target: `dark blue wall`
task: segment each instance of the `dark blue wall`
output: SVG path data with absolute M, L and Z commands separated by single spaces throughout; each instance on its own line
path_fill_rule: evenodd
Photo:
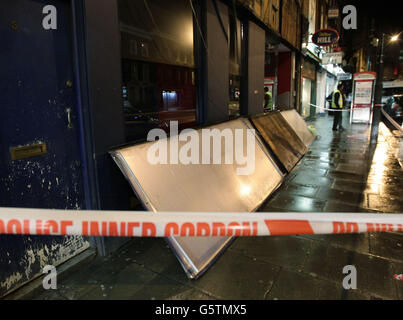
M 79 119 L 80 109 L 75 78 L 71 20 L 72 12 L 70 2 L 66 0 L 51 1 L 57 9 L 57 30 L 45 30 L 42 25 L 42 21 L 45 16 L 41 10 L 50 2 L 42 0 L 6 0 L 1 2 L 0 19 L 0 38 L 2 43 L 0 47 L 0 104 L 1 108 L 0 127 L 0 207 L 60 208 L 58 209 L 86 209 L 84 186 L 83 157 Z M 0 296 L 6 292 L 42 273 L 42 268 L 47 264 L 57 265 L 86 248 L 90 244 L 80 237 L 43 237 L 13 236 L 0 236 Z M 40 143 L 46 146 L 46 153 L 36 156 L 13 160 L 10 151 L 19 146 L 34 146 Z

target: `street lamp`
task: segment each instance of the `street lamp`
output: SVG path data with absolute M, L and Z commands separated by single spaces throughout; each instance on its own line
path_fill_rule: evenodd
M 399 38 L 399 34 L 395 35 L 391 37 L 391 41 L 394 42 L 398 40 Z

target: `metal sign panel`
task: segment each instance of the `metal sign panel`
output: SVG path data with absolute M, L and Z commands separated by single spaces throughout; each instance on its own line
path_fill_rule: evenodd
M 338 18 L 339 16 L 339 9 L 337 8 L 330 8 L 328 11 L 328 17 L 329 19 Z
M 327 53 L 323 55 L 322 60 L 322 64 L 326 65 L 327 64 L 341 64 L 343 59 L 343 52 L 335 52 L 331 53 Z
M 372 101 L 372 97 L 373 83 L 372 81 L 356 81 L 355 84 L 355 90 L 354 101 L 356 105 L 371 105 Z
M 369 80 L 376 80 L 376 73 L 374 72 L 363 72 L 359 73 L 355 73 L 354 76 L 354 81 Z
M 168 212 L 172 211 L 193 212 L 201 211 L 206 212 L 254 212 L 272 192 L 278 188 L 282 181 L 283 176 L 260 139 L 253 132 L 255 166 L 254 171 L 247 175 L 238 175 L 236 170 L 240 168 L 234 160 L 234 164 L 176 164 L 151 164 L 148 160 L 147 154 L 150 148 L 156 142 L 148 142 L 142 144 L 122 147 L 111 152 L 113 158 L 131 185 L 134 191 L 147 209 L 156 212 Z M 177 237 L 166 238 L 189 278 L 197 278 L 205 271 L 218 255 L 230 242 L 232 237 L 193 238 Z M 207 129 L 229 130 L 232 134 L 241 129 L 243 133 L 243 143 L 245 151 L 248 141 L 246 129 L 254 129 L 247 119 L 239 119 L 206 128 Z M 168 151 L 174 143 L 178 143 L 179 151 L 187 143 L 170 137 L 166 139 Z M 221 160 L 229 155 L 230 149 L 221 144 Z M 199 139 L 200 153 L 201 157 L 202 136 L 200 128 L 193 133 Z
M 352 79 L 352 74 L 350 73 L 339 73 L 338 75 L 337 73 L 337 78 L 339 81 L 350 80 Z
M 352 111 L 352 122 L 359 123 L 357 122 L 370 123 L 371 119 L 372 112 L 370 107 L 354 107 Z
M 313 143 L 316 138 L 314 134 L 309 130 L 307 125 L 303 118 L 300 115 L 295 109 L 290 110 L 282 111 L 281 114 L 292 128 L 293 128 L 295 132 L 307 148 Z
M 270 147 L 276 156 L 289 173 L 302 157 L 306 153 L 307 149 L 305 145 L 297 135 L 292 128 L 281 114 L 280 112 L 269 112 L 271 113 L 254 116 L 251 119 L 253 123 L 259 131 L 266 142 Z

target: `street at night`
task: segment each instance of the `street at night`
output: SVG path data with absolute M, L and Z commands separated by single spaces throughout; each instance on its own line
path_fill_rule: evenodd
M 0 122 L 0 304 L 12 300 L 143 300 L 151 303 L 143 306 L 145 319 L 224 317 L 257 318 L 259 304 L 255 309 L 247 301 L 292 300 L 369 300 L 403 300 L 403 21 L 398 1 L 371 2 L 355 0 L 3 0 L 0 6 L 0 106 L 3 113 Z

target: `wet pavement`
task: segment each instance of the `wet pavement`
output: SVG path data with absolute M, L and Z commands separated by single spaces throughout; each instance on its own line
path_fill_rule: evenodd
M 58 289 L 44 292 L 34 297 L 26 296 L 27 299 L 187 299 L 201 300 L 220 299 L 259 300 L 264 299 L 403 299 L 403 281 L 394 280 L 394 274 L 403 274 L 403 234 L 394 232 L 379 234 L 283 236 L 252 238 L 238 238 L 199 280 L 188 280 L 176 258 L 163 239 L 133 239 L 119 250 L 108 257 L 96 257 L 80 270 L 73 273 L 58 283 Z M 312 122 L 320 135 L 300 162 L 291 172 L 282 186 L 261 209 L 261 211 L 330 212 L 386 212 L 394 213 L 403 212 L 403 172 L 396 155 L 396 139 L 381 125 L 377 146 L 371 148 L 369 127 L 357 123 L 350 127 L 345 118 L 345 132 L 331 132 L 331 118 L 320 117 Z M 354 265 L 357 271 L 357 290 L 345 290 L 342 285 L 345 265 Z

